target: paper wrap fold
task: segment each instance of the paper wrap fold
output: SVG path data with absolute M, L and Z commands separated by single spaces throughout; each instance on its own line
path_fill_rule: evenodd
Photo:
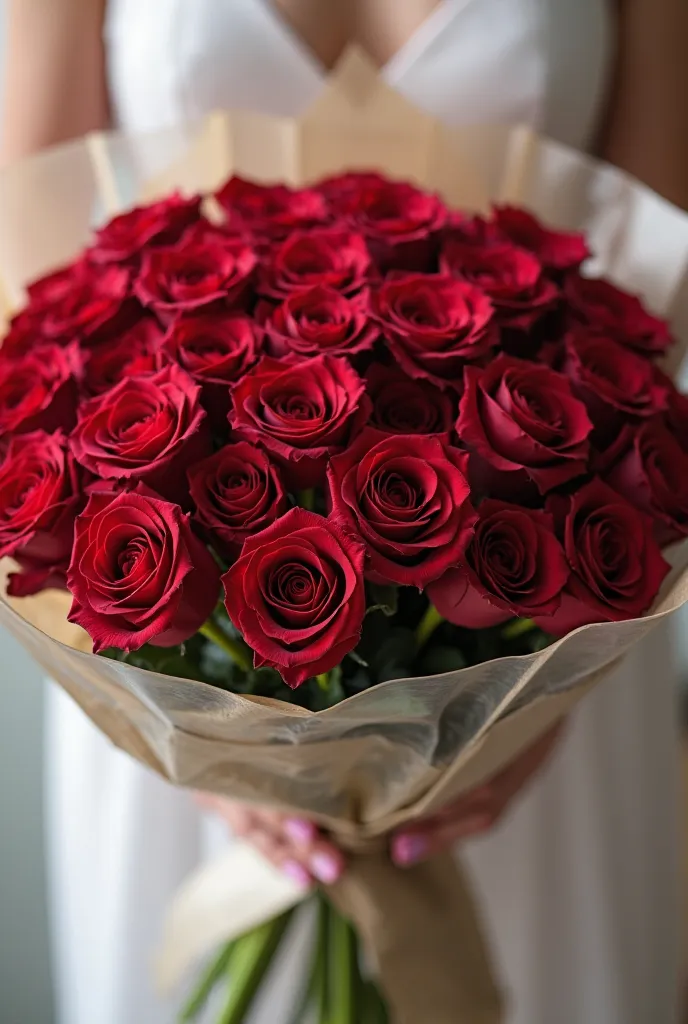
M 384 834 L 392 827 L 432 811 L 492 775 L 570 709 L 644 634 L 688 599 L 688 573 L 680 558 L 651 615 L 637 621 L 585 626 L 539 654 L 502 659 L 440 676 L 390 681 L 316 714 L 275 701 L 254 699 L 94 657 L 87 636 L 66 622 L 68 595 L 52 592 L 18 602 L 0 601 L 0 621 L 117 745 L 176 784 L 267 804 L 314 818 L 350 848 Z M 595 256 L 591 269 L 642 295 L 652 310 L 671 319 L 677 338 L 688 338 L 688 218 L 624 174 L 522 128 L 494 126 L 447 130 L 388 89 L 361 54 L 350 52 L 315 108 L 296 121 L 243 113 L 215 114 L 198 123 L 146 135 L 104 134 L 60 147 L 0 173 L 0 295 L 6 315 L 21 302 L 25 282 L 75 256 L 88 237 L 94 206 L 104 216 L 178 188 L 185 191 L 214 189 L 232 172 L 260 180 L 300 183 L 343 169 L 372 167 L 436 190 L 452 205 L 484 212 L 492 201 L 520 203 L 557 227 L 585 229 Z M 371 946 L 397 1022 L 404 1024 L 495 1024 L 500 1019 L 499 998 L 470 896 L 456 867 L 443 857 L 409 872 L 397 872 L 380 851 L 354 854 L 350 871 L 331 893 L 341 910 L 352 917 Z M 293 897 L 287 882 L 267 879 L 238 846 L 223 869 L 190 883 L 171 918 L 160 974 L 168 983 L 211 943 L 254 922 L 246 895 L 254 881 L 253 906 L 269 917 Z M 228 871 L 244 875 L 240 902 Z

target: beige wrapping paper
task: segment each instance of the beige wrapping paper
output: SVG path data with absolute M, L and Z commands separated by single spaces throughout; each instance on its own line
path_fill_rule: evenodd
M 387 682 L 318 714 L 278 702 L 235 695 L 200 683 L 172 678 L 91 656 L 88 637 L 66 622 L 67 594 L 49 593 L 19 602 L 0 601 L 0 621 L 117 745 L 176 784 L 271 805 L 313 818 L 355 850 L 402 822 L 424 815 L 494 774 L 572 707 L 656 624 L 687 601 L 688 583 L 685 554 L 681 552 L 652 614 L 640 620 L 585 626 L 536 655 L 506 658 L 440 676 Z M 642 295 L 653 310 L 672 319 L 678 337 L 688 337 L 688 218 L 624 174 L 522 128 L 472 126 L 450 132 L 391 91 L 356 50 L 344 59 L 318 104 L 298 121 L 242 113 L 214 114 L 202 122 L 141 136 L 101 135 L 38 156 L 0 173 L 0 291 L 6 312 L 19 303 L 26 281 L 74 256 L 85 241 L 95 202 L 101 216 L 179 188 L 186 191 L 216 187 L 232 172 L 257 179 L 298 183 L 348 168 L 371 167 L 439 191 L 450 204 L 481 211 L 493 200 L 519 202 L 556 226 L 586 230 L 596 256 L 591 269 Z M 371 947 L 399 1024 L 498 1024 L 500 1003 L 476 915 L 464 880 L 447 858 L 403 873 L 391 867 L 379 842 L 374 851 L 355 853 L 347 877 L 332 890 L 333 900 L 356 922 Z

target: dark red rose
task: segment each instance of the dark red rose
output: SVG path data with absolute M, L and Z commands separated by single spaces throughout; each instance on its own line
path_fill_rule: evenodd
M 140 485 L 134 490 L 113 494 L 93 493 L 84 512 L 76 520 L 73 552 L 67 580 L 73 599 L 69 620 L 78 624 L 91 636 L 95 654 L 111 646 L 129 652 L 148 644 L 163 647 L 178 646 L 195 634 L 211 614 L 218 599 L 220 572 L 211 554 L 193 532 L 188 518 L 177 505 L 166 501 Z
M 76 419 L 77 380 L 81 372 L 81 361 L 77 343 L 62 347 L 54 344 L 41 343 L 16 359 L 0 353 L 0 436 L 7 433 L 24 433 L 39 429 L 50 432 L 59 429 L 70 430 Z
M 349 298 L 329 287 L 315 286 L 291 294 L 280 306 L 265 312 L 265 324 L 268 348 L 273 356 L 280 357 L 291 352 L 307 357 L 325 353 L 340 355 L 353 355 L 371 348 L 379 336 L 379 329 L 369 316 L 368 296 L 365 291 Z
M 533 253 L 543 266 L 554 271 L 570 270 L 579 266 L 590 254 L 583 235 L 578 233 L 556 231 L 545 226 L 530 213 L 520 208 L 509 206 L 502 206 L 494 208 L 493 221 L 499 232 L 516 245 Z
M 668 427 L 684 451 L 688 452 L 688 396 L 679 392 L 667 376 L 661 374 L 660 378 L 667 387 L 668 391 L 667 401 L 666 420 Z
M 353 171 L 327 177 L 318 182 L 315 188 L 327 201 L 337 214 L 342 212 L 349 208 L 351 198 L 359 194 L 362 189 L 369 187 L 382 187 L 388 180 L 377 172 L 363 171 Z
M 439 435 L 448 441 L 455 421 L 454 405 L 447 392 L 443 392 L 425 380 L 410 378 L 397 368 L 374 363 L 369 368 L 365 375 L 367 391 L 372 401 L 371 425 L 385 434 L 412 434 Z
M 210 453 L 210 438 L 205 415 L 199 400 L 200 389 L 182 369 L 170 363 L 156 373 L 143 377 L 123 380 L 109 391 L 84 402 L 80 409 L 78 423 L 70 438 L 71 447 L 77 460 L 89 471 L 101 478 L 144 483 L 165 497 L 187 504 L 186 469 Z
M 191 242 L 176 247 L 149 250 L 144 256 L 140 274 L 135 283 L 134 290 L 140 301 L 166 320 L 179 313 L 190 311 L 216 303 L 228 307 L 242 307 L 256 264 L 256 256 L 253 250 L 240 239 L 229 239 L 226 243 Z
M 0 557 L 12 555 L 21 567 L 21 573 L 10 575 L 8 590 L 10 595 L 17 597 L 33 594 L 47 587 L 64 587 L 67 567 L 71 556 L 75 518 L 81 503 L 78 471 L 71 454 L 67 451 L 64 436 L 58 432 L 51 436 L 41 430 L 10 439 L 4 459 L 0 466 Z
M 126 262 L 138 256 L 144 248 L 154 246 L 169 246 L 177 242 L 185 230 L 200 217 L 201 198 L 197 196 L 186 199 L 176 192 L 169 197 L 146 206 L 138 207 L 117 216 L 95 233 L 95 240 L 88 252 L 91 260 L 99 263 Z
M 568 277 L 565 284 L 564 296 L 569 308 L 569 312 L 574 319 L 588 325 L 596 332 L 612 338 L 625 347 L 632 349 L 645 356 L 654 357 L 666 351 L 673 342 L 666 322 L 652 315 L 645 309 L 637 296 L 626 293 L 604 279 L 592 279 L 573 274 Z
M 451 274 L 480 288 L 490 299 L 494 307 L 496 316 L 501 326 L 523 330 L 529 329 L 545 313 L 551 310 L 558 300 L 560 293 L 556 285 L 544 275 L 542 265 L 532 253 L 509 244 L 482 246 L 469 245 L 451 238 L 444 244 L 440 258 L 440 268 L 444 273 Z
M 230 422 L 237 437 L 260 444 L 270 451 L 284 468 L 286 482 L 297 489 L 311 488 L 323 481 L 328 458 L 345 447 L 367 422 L 370 406 L 362 380 L 345 360 L 326 355 L 300 361 L 291 358 L 280 360 L 264 357 L 255 369 L 234 386 L 232 393 L 233 406 Z
M 295 689 L 309 678 L 332 670 L 359 641 L 366 606 L 363 576 L 364 548 L 360 541 L 333 522 L 301 508 L 294 508 L 260 533 L 246 540 L 241 556 L 223 578 L 226 608 L 231 620 L 255 652 L 255 667 L 269 666 L 278 670 L 288 685 Z
M 534 617 L 537 624 L 549 634 L 563 635 L 582 625 L 594 622 L 617 621 L 638 617 L 649 609 L 669 569 L 652 534 L 650 520 L 599 479 L 594 479 L 568 498 L 557 496 L 549 500 L 548 507 L 553 513 L 571 570 L 559 609 L 554 615 Z
M 465 390 L 460 400 L 457 427 L 459 439 L 474 453 L 500 474 L 526 474 L 542 494 L 586 472 L 589 454 L 589 436 L 592 426 L 584 404 L 572 394 L 570 384 L 566 377 L 548 367 L 501 355 L 485 368 L 465 367 Z
M 650 516 L 655 524 L 655 535 L 661 547 L 688 534 L 688 455 L 658 417 L 645 423 L 639 428 L 627 431 L 627 447 L 606 474 L 607 482 L 635 506 Z
M 319 229 L 308 232 L 294 232 L 276 248 L 261 270 L 257 287 L 260 294 L 275 301 L 280 301 L 296 291 L 319 285 L 333 289 L 346 295 L 352 295 L 360 291 L 369 283 L 375 272 L 363 237 L 347 229 L 333 227 Z
M 119 318 L 130 291 L 130 273 L 127 268 L 118 266 L 100 267 L 82 259 L 28 285 L 28 300 L 26 308 L 18 317 L 19 322 L 22 318 L 38 323 L 42 337 L 62 343 L 71 343 L 74 339 L 86 344 L 94 333 Z
M 538 615 L 552 615 L 559 609 L 561 592 L 567 581 L 570 571 L 561 545 L 555 536 L 553 518 L 546 512 L 528 509 L 488 498 L 480 505 L 474 534 L 461 566 L 452 568 L 428 587 L 428 596 L 443 617 L 454 624 L 471 629 L 493 626 L 515 616 L 529 618 Z
M 165 337 L 163 348 L 168 357 L 180 364 L 201 387 L 201 402 L 209 413 L 214 428 L 220 432 L 226 432 L 228 414 L 230 407 L 230 385 L 240 379 L 257 362 L 262 346 L 262 331 L 248 316 L 222 311 L 201 311 L 182 315 L 172 322 Z
M 494 311 L 490 301 L 479 289 L 446 275 L 412 274 L 393 273 L 371 297 L 373 314 L 377 319 L 395 357 L 402 369 L 412 377 L 425 377 L 441 388 L 460 387 L 463 368 L 466 362 L 482 361 L 498 343 L 499 336 L 493 315 Z
M 282 185 L 266 185 L 248 181 L 235 175 L 214 195 L 227 215 L 229 226 L 241 228 L 276 239 L 284 238 L 293 231 L 313 227 L 326 221 L 328 217 L 327 205 L 322 195 L 311 189 L 292 189 Z
M 231 559 L 239 556 L 244 540 L 264 529 L 286 512 L 289 504 L 279 471 L 271 462 L 266 452 L 246 442 L 238 442 L 224 447 L 189 470 L 190 491 L 196 510 L 193 517 L 212 545 L 219 553 Z
M 442 234 L 442 239 L 444 244 L 451 242 L 458 244 L 485 248 L 493 246 L 501 247 L 509 240 L 498 228 L 494 221 L 489 221 L 481 216 L 469 216 L 459 211 L 452 210 L 449 214 L 447 224 Z
M 367 430 L 341 454 L 332 458 L 327 471 L 333 518 L 360 535 L 367 548 L 366 574 L 373 582 L 415 586 L 421 589 L 461 560 L 471 535 L 476 516 L 469 500 L 470 491 L 466 476 L 468 456 L 436 437 L 413 435 L 381 436 L 377 431 Z
M 130 327 L 110 340 L 104 341 L 87 349 L 84 354 L 84 371 L 82 385 L 84 392 L 91 396 L 100 394 L 110 389 L 122 379 L 140 376 L 160 370 L 162 363 L 160 345 L 163 333 L 157 320 L 151 316 L 144 315 Z

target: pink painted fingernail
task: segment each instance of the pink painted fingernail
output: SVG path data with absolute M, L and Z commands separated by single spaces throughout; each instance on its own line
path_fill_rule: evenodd
M 320 881 L 326 884 L 333 884 L 340 876 L 342 872 L 342 866 L 339 860 L 332 854 L 325 852 L 317 852 L 310 858 L 309 863 L 310 868 L 314 876 Z
M 317 832 L 316 826 L 311 822 L 305 819 L 295 818 L 289 818 L 284 821 L 284 829 L 286 833 L 293 841 L 299 845 L 307 845 L 315 839 Z
M 283 873 L 297 884 L 305 888 L 309 887 L 311 883 L 311 879 L 307 871 L 299 862 L 292 860 L 287 860 L 281 866 Z
M 394 838 L 392 844 L 392 860 L 396 863 L 403 866 L 411 865 L 423 859 L 426 855 L 428 851 L 428 843 L 426 839 L 419 835 L 402 835 Z

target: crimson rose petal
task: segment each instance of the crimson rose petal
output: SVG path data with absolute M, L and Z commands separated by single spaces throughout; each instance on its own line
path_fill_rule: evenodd
M 305 232 L 295 231 L 273 251 L 271 257 L 261 268 L 257 288 L 260 294 L 274 301 L 281 301 L 294 292 L 316 286 L 323 286 L 347 295 L 357 294 L 369 283 L 376 273 L 363 237 L 347 228 L 330 227 Z
M 570 274 L 566 281 L 564 292 L 568 307 L 573 319 L 588 325 L 596 332 L 613 338 L 622 345 L 648 357 L 655 357 L 665 352 L 673 342 L 667 323 L 652 315 L 646 310 L 637 296 L 625 292 L 606 280 L 585 278 L 577 274 Z
M 81 358 L 76 343 L 63 347 L 53 344 L 43 343 L 16 357 L 0 355 L 0 434 L 24 432 L 41 429 L 49 432 L 60 429 L 70 430 L 76 419 L 77 380 L 81 373 Z
M 187 199 L 176 193 L 164 199 L 145 206 L 135 208 L 115 217 L 96 233 L 94 242 L 88 251 L 90 259 L 99 263 L 126 262 L 139 255 L 143 249 L 154 245 L 161 246 L 174 244 L 188 227 L 200 218 L 201 197 L 197 196 Z
M 545 226 L 526 210 L 510 206 L 499 206 L 494 209 L 494 223 L 498 230 L 518 246 L 532 252 L 539 260 L 543 266 L 555 271 L 569 270 L 578 267 L 590 254 L 583 234 L 557 231 Z
M 373 406 L 370 423 L 375 429 L 388 434 L 417 434 L 440 435 L 448 442 L 455 419 L 455 409 L 450 395 L 433 386 L 430 382 L 422 378 L 416 379 L 409 377 L 396 367 L 390 367 L 374 362 L 365 373 L 366 385 Z
M 265 310 L 265 323 L 269 352 L 278 358 L 291 352 L 307 357 L 325 353 L 351 356 L 372 348 L 379 335 L 379 327 L 370 319 L 368 295 L 365 291 L 349 298 L 329 287 L 317 285 L 296 292 L 288 296 L 282 304 L 273 309 L 268 306 Z M 255 314 L 260 317 L 260 309 Z

